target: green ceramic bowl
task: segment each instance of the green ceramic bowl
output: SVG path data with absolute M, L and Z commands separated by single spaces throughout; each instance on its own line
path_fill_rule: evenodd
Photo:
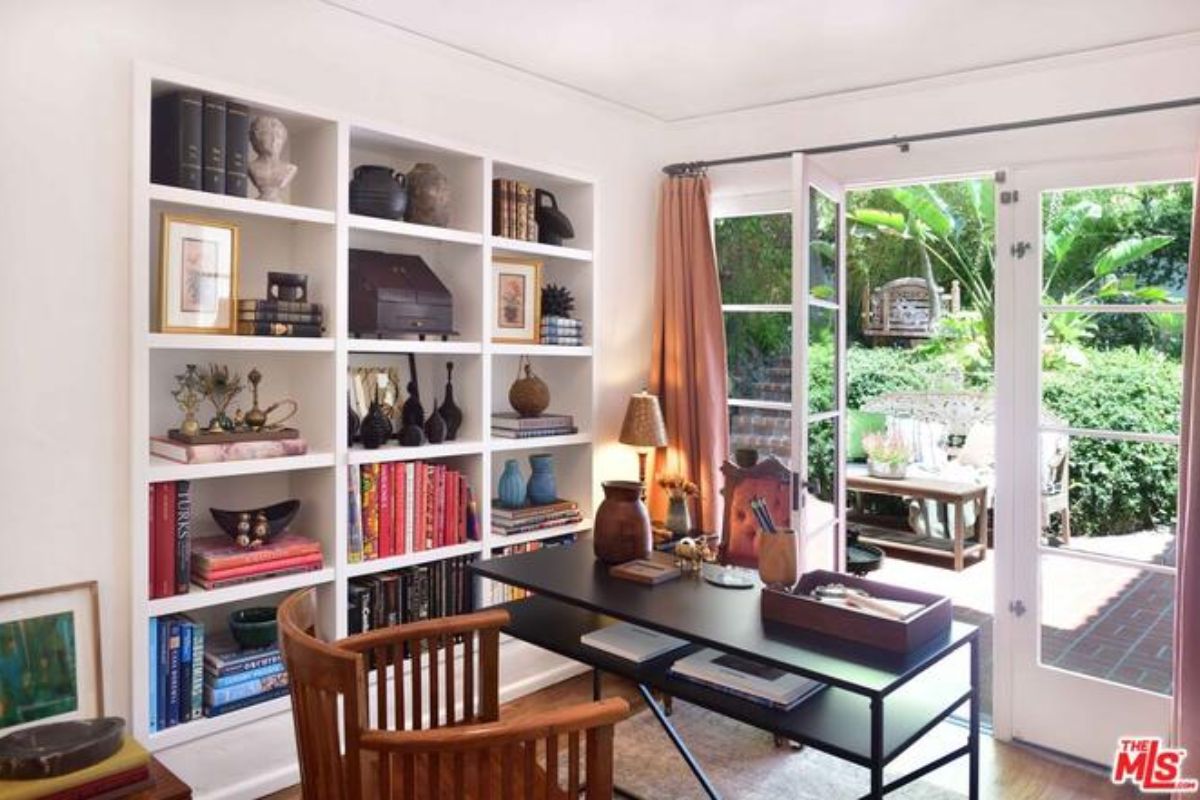
M 275 645 L 277 641 L 276 609 L 271 607 L 254 607 L 237 610 L 231 613 L 229 619 L 229 628 L 235 640 L 243 647 L 249 649 L 257 649 Z

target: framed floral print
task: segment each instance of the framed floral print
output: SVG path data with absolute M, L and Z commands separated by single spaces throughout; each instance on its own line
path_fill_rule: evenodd
M 541 261 L 529 259 L 493 256 L 493 294 L 494 302 L 492 326 L 492 341 L 504 343 L 538 343 L 540 333 Z
M 236 332 L 236 295 L 238 260 L 238 226 L 231 224 L 163 213 L 161 233 L 159 331 L 171 333 L 214 333 L 231 334 Z

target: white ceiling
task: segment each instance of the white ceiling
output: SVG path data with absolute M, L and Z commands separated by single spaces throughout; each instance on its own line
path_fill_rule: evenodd
M 1195 0 L 436 0 L 325 0 L 375 20 L 668 121 L 927 78 L 1140 41 L 1200 30 L 1200 3 Z

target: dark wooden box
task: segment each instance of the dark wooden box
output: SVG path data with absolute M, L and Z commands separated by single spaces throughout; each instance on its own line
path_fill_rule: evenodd
M 349 332 L 356 336 L 390 337 L 415 334 L 449 335 L 454 333 L 452 295 L 420 256 L 351 249 L 349 253 Z
M 804 574 L 791 593 L 764 587 L 761 596 L 761 612 L 765 619 L 899 653 L 909 652 L 947 633 L 952 623 L 952 603 L 947 597 L 877 582 L 846 574 L 817 570 Z M 922 604 L 926 607 L 905 620 L 895 620 L 871 615 L 820 602 L 809 596 L 815 587 L 838 582 L 846 586 L 865 590 L 874 598 Z

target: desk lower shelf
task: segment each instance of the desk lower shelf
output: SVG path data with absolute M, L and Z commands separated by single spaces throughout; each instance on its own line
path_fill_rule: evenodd
M 542 648 L 626 678 L 758 728 L 802 743 L 868 768 L 871 763 L 870 733 L 871 729 L 870 697 L 834 687 L 826 688 L 790 711 L 780 712 L 669 674 L 670 663 L 699 648 L 695 646 L 638 665 L 583 645 L 579 637 L 616 620 L 549 598 L 537 596 L 499 606 L 510 612 L 512 619 L 504 632 Z M 970 698 L 967 681 L 925 681 L 916 679 L 887 697 L 884 702 L 884 764 L 891 761 Z

